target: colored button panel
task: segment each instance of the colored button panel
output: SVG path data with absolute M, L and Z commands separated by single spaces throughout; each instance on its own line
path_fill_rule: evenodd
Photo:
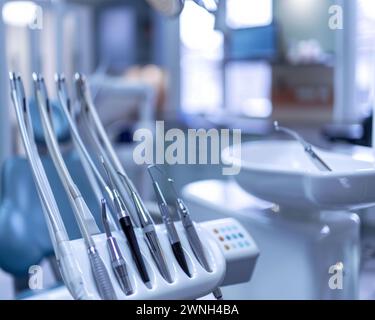
M 212 228 L 212 231 L 223 244 L 223 248 L 228 251 L 229 250 L 238 250 L 245 249 L 251 246 L 251 243 L 248 241 L 246 236 L 242 233 L 240 228 L 236 225 L 222 225 L 224 226 Z

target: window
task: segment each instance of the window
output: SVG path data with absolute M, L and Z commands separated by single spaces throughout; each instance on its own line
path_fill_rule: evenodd
M 223 35 L 219 32 L 214 30 L 215 17 L 191 1 L 187 1 L 180 18 L 181 58 L 181 94 L 182 110 L 187 113 L 211 113 L 221 106 L 222 102 L 221 94 L 221 63 L 223 55 Z
M 235 88 L 224 81 L 224 37 L 222 33 L 214 29 L 215 23 L 215 16 L 202 9 L 192 1 L 186 1 L 184 9 L 180 17 L 181 63 L 181 106 L 184 113 L 192 113 L 211 114 L 219 111 L 224 105 L 234 112 L 247 110 L 247 114 L 251 114 L 250 105 L 254 105 L 256 109 L 255 114 L 269 114 L 269 104 L 263 107 L 265 98 L 263 94 L 252 97 L 247 87 L 249 81 L 237 81 L 242 74 L 247 80 L 255 76 L 265 79 L 261 92 L 268 91 L 270 79 L 269 68 L 256 64 L 253 69 L 250 61 L 244 68 L 240 67 L 231 68 L 230 77 L 235 84 Z M 226 0 L 226 23 L 232 29 L 265 26 L 273 22 L 273 0 Z M 248 93 L 242 98 L 235 95 L 228 95 L 224 103 L 225 89 L 238 93 Z M 243 106 L 237 103 L 241 98 L 245 101 Z M 235 96 L 237 101 L 230 101 Z M 251 98 L 255 99 L 252 104 Z

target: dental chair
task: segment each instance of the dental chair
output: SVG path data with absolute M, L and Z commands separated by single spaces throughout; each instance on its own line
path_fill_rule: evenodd
M 28 290 L 29 270 L 30 266 L 39 264 L 47 258 L 58 284 L 61 280 L 59 272 L 55 262 L 53 249 L 43 214 L 41 205 L 33 179 L 28 160 L 22 156 L 14 156 L 6 160 L 2 168 L 1 177 L 0 213 L 0 268 L 13 276 L 16 298 L 32 295 L 34 291 Z M 48 155 L 43 155 L 42 161 L 53 190 L 68 233 L 71 239 L 80 238 L 80 234 L 66 194 L 51 159 Z M 99 206 L 85 175 L 78 156 L 73 151 L 67 151 L 64 155 L 67 166 L 71 174 L 82 193 L 99 226 L 100 216 Z M 59 108 L 56 104 L 52 104 L 54 128 L 61 144 L 69 142 L 70 138 L 68 125 Z M 30 107 L 34 129 L 35 139 L 42 150 L 45 145 L 43 131 L 35 103 L 31 102 Z

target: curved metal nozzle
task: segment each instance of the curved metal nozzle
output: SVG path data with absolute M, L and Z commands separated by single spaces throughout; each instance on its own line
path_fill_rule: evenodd
M 292 137 L 296 140 L 300 142 L 303 146 L 305 148 L 307 148 L 311 146 L 311 145 L 304 140 L 298 133 L 288 128 L 280 126 L 278 122 L 279 121 L 274 121 L 274 126 L 275 130 L 279 132 L 283 132 Z
M 304 149 L 304 150 L 311 160 L 316 167 L 321 171 L 332 171 L 332 169 L 317 155 L 313 149 L 312 145 L 304 140 L 297 132 L 288 128 L 280 126 L 278 122 L 276 120 L 274 123 L 274 127 L 276 131 L 278 131 L 283 132 L 292 137 L 300 143 Z

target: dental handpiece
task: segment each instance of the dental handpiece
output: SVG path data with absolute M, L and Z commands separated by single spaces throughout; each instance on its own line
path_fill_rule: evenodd
M 201 242 L 194 224 L 192 220 L 187 207 L 184 202 L 181 198 L 177 197 L 175 200 L 175 204 L 183 226 L 186 232 L 189 242 L 194 253 L 198 260 L 201 264 L 208 272 L 212 271 L 207 259 Z
M 154 166 L 149 166 L 148 171 L 152 180 L 160 212 L 167 231 L 168 236 L 172 249 L 177 260 L 180 266 L 183 270 L 189 277 L 191 276 L 186 259 L 182 245 L 173 221 L 171 215 L 168 205 L 166 201 L 158 183 L 153 176 L 151 171 Z
M 148 286 L 150 285 L 150 280 L 143 257 L 141 252 L 139 246 L 134 230 L 132 222 L 128 214 L 124 204 L 114 184 L 110 173 L 107 167 L 103 157 L 101 157 L 101 161 L 105 172 L 108 178 L 108 184 L 111 189 L 113 193 L 114 199 L 114 203 L 117 209 L 118 217 L 121 228 L 127 239 L 132 255 L 141 278 L 144 283 Z
M 33 74 L 35 94 L 43 128 L 45 135 L 47 146 L 58 173 L 75 213 L 82 233 L 85 234 L 85 239 L 90 239 L 89 234 L 99 234 L 100 231 L 93 216 L 74 181 L 70 175 L 69 171 L 66 166 L 65 162 L 59 149 L 59 145 L 54 131 L 51 110 L 46 87 L 42 76 L 35 73 Z
M 133 289 L 128 273 L 125 261 L 118 246 L 116 238 L 114 238 L 111 232 L 106 211 L 106 203 L 105 199 L 102 199 L 101 204 L 102 218 L 103 224 L 107 238 L 107 244 L 110 256 L 112 268 L 120 286 L 126 295 L 129 295 L 133 293 Z
M 144 235 L 147 244 L 157 266 L 160 272 L 163 277 L 167 282 L 172 283 L 173 281 L 161 247 L 155 228 L 154 224 L 146 210 L 140 198 L 137 193 L 132 187 L 129 183 L 127 177 L 122 174 L 123 173 L 118 172 L 118 174 L 122 179 L 129 189 L 137 211 L 138 213 L 139 219 Z
M 278 131 L 283 132 L 292 137 L 300 143 L 303 147 L 305 152 L 309 157 L 309 158 L 316 167 L 321 171 L 332 171 L 332 170 L 319 156 L 313 149 L 312 145 L 304 140 L 298 133 L 291 129 L 280 126 L 278 122 L 276 120 L 274 123 L 274 127 L 276 131 Z
M 174 186 L 174 180 L 168 177 L 168 181 L 174 194 L 175 200 L 175 205 L 183 226 L 186 232 L 187 237 L 191 247 L 197 259 L 207 272 L 212 272 L 212 269 L 209 264 L 206 255 L 204 251 L 203 246 L 189 211 L 182 198 L 178 194 L 176 189 Z M 217 300 L 223 300 L 222 290 L 218 287 L 213 290 L 213 294 Z
M 97 250 L 91 235 L 89 227 L 93 230 L 98 229 L 94 219 L 79 191 L 72 179 L 66 166 L 62 156 L 59 150 L 58 144 L 51 122 L 51 116 L 48 112 L 49 106 L 48 97 L 43 77 L 34 73 L 33 75 L 36 97 L 39 110 L 45 135 L 47 146 L 69 199 L 86 247 L 93 277 L 100 297 L 106 300 L 112 300 L 117 299 L 116 295 L 106 268 Z M 90 222 L 89 226 L 85 225 Z

